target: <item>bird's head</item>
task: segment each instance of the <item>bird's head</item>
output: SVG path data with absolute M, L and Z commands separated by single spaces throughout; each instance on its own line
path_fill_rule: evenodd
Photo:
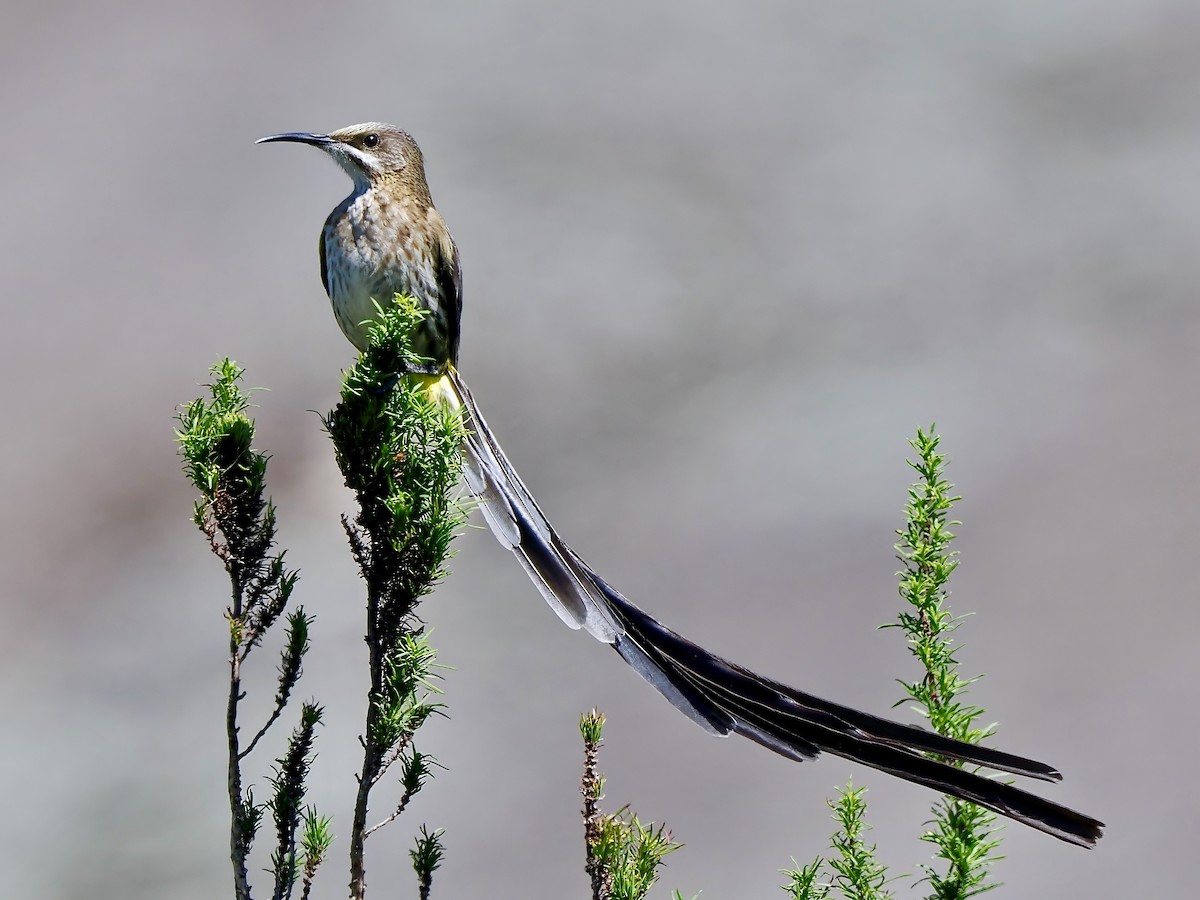
M 384 181 L 396 181 L 406 184 L 414 193 L 427 195 L 422 154 L 414 139 L 407 133 L 393 126 L 381 123 L 366 123 L 347 127 L 327 134 L 297 132 L 276 134 L 261 138 L 255 143 L 278 142 L 293 142 L 309 144 L 325 151 L 352 178 L 357 188 L 364 189 Z

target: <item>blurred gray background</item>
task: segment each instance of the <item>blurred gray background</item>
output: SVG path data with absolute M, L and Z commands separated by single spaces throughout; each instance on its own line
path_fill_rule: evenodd
M 1055 763 L 1068 777 L 1045 793 L 1108 821 L 1108 837 L 1090 854 L 1014 825 L 1006 830 L 1005 896 L 1088 897 L 1187 893 L 1196 825 L 1197 511 L 1200 237 L 1200 9 L 1187 0 L 978 4 L 734 2 L 417 4 L 217 3 L 9 4 L 0 38 L 3 464 L 0 892 L 9 897 L 202 898 L 230 896 L 223 770 L 225 576 L 188 520 L 193 496 L 178 471 L 170 419 L 218 355 L 233 355 L 260 386 L 258 422 L 301 600 L 319 619 L 302 692 L 328 705 L 313 789 L 340 839 L 318 895 L 344 896 L 345 847 L 363 696 L 360 591 L 337 519 L 351 505 L 313 411 L 329 409 L 351 350 L 336 328 L 317 278 L 316 235 L 348 181 L 310 148 L 253 145 L 259 135 L 381 119 L 407 127 L 424 146 L 432 190 L 462 249 L 467 297 L 461 366 L 509 453 L 562 533 L 618 587 L 685 634 L 767 674 L 847 703 L 886 713 L 913 667 L 896 632 L 874 630 L 896 613 L 894 537 L 911 474 L 903 462 L 916 425 L 937 421 L 962 500 L 955 609 L 978 613 L 963 629 L 965 671 L 989 673 L 973 695 L 1002 724 L 996 744 Z M 445 662 L 452 719 L 434 723 L 420 745 L 451 768 L 368 850 L 372 896 L 416 896 L 406 854 L 419 821 L 449 829 L 436 897 L 584 897 L 576 716 L 596 704 L 611 716 L 604 757 L 610 810 L 627 801 L 684 840 L 660 886 L 713 898 L 778 897 L 778 869 L 823 851 L 831 828 L 823 800 L 850 777 L 870 785 L 871 817 L 885 862 L 915 872 L 928 794 L 832 757 L 799 767 L 744 741 L 707 739 L 601 646 L 563 628 L 485 531 L 463 537 L 451 579 L 424 608 Z M 273 659 L 260 652 L 247 677 L 259 703 L 269 693 Z

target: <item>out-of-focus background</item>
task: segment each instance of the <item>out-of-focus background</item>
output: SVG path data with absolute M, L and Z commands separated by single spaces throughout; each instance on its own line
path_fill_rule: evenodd
M 237 358 L 261 393 L 258 422 L 301 601 L 319 618 L 302 692 L 328 705 L 312 792 L 341 836 L 318 896 L 340 897 L 363 692 L 360 593 L 337 517 L 351 507 L 314 414 L 330 407 L 351 350 L 336 328 L 317 278 L 316 234 L 349 186 L 343 174 L 309 147 L 253 145 L 259 135 L 381 119 L 407 127 L 424 147 L 432 190 L 462 249 L 467 300 L 461 365 L 511 456 L 562 533 L 613 583 L 685 634 L 777 679 L 882 713 L 914 670 L 897 633 L 874 628 L 896 614 L 893 538 L 911 475 L 903 462 L 916 425 L 937 421 L 962 500 L 955 609 L 978 614 L 963 628 L 965 671 L 989 673 L 974 695 L 1002 725 L 996 744 L 1058 764 L 1067 779 L 1044 792 L 1108 821 L 1108 837 L 1090 854 L 1011 825 L 999 874 L 1009 896 L 1078 897 L 1183 895 L 1194 885 L 1197 610 L 1200 305 L 1200 10 L 1189 0 L 977 4 L 733 2 L 243 4 L 27 4 L 6 9 L 0 34 L 3 496 L 0 662 L 0 889 L 6 897 L 207 898 L 230 895 L 223 768 L 225 576 L 188 519 L 192 500 L 173 451 L 172 416 L 220 354 Z M 400 823 L 369 841 L 369 878 L 374 896 L 414 896 L 406 855 L 418 821 L 448 828 L 436 896 L 584 897 L 576 716 L 595 704 L 608 712 L 608 801 L 668 822 L 687 847 L 670 858 L 662 887 L 715 898 L 776 897 L 778 869 L 823 851 L 831 827 L 823 799 L 850 777 L 867 785 L 883 860 L 915 872 L 928 793 L 831 757 L 799 767 L 744 741 L 708 739 L 626 669 L 611 651 L 559 626 L 508 555 L 476 529 L 461 540 L 452 578 L 424 608 L 446 663 L 451 720 L 435 722 L 421 746 L 449 766 Z M 259 653 L 247 678 L 259 698 L 271 691 L 272 657 Z

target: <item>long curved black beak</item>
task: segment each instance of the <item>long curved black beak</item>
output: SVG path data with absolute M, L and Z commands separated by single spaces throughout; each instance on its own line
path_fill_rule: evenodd
M 258 144 L 270 142 L 294 142 L 308 144 L 313 146 L 322 147 L 337 142 L 327 134 L 294 132 L 275 134 L 260 138 L 254 143 Z

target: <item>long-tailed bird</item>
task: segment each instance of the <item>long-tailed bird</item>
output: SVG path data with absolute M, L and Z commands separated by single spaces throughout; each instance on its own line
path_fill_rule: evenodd
M 414 351 L 430 361 L 406 376 L 420 379 L 434 396 L 460 409 L 469 431 L 463 450 L 463 475 L 496 538 L 513 552 L 548 604 L 566 624 L 608 644 L 675 707 L 712 735 L 741 734 L 788 758 L 802 762 L 826 751 L 979 805 L 1071 843 L 1090 848 L 1103 833 L 1100 821 L 1006 784 L 934 759 L 928 754 L 1046 781 L 1061 780 L 1060 773 L 1048 765 L 993 749 L 969 744 L 833 703 L 757 675 L 694 644 L 639 609 L 591 569 L 556 533 L 504 454 L 457 369 L 462 301 L 459 256 L 454 242 L 429 193 L 421 151 L 410 135 L 387 124 L 367 123 L 324 134 L 287 132 L 262 138 L 260 142 L 288 141 L 311 145 L 327 153 L 351 178 L 354 189 L 327 217 L 320 239 L 320 273 L 340 328 L 357 349 L 367 349 L 367 322 L 376 314 L 375 301 L 386 302 L 398 293 L 415 297 L 428 312 L 413 337 Z

